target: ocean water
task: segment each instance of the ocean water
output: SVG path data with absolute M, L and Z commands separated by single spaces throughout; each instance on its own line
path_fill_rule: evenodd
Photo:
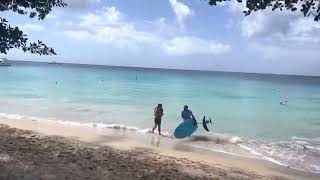
M 175 128 L 181 121 L 180 115 L 183 107 L 186 103 L 199 120 L 204 116 L 211 117 L 214 124 L 210 126 L 211 132 L 207 133 L 201 127 L 188 142 L 191 146 L 209 150 L 264 159 L 282 165 L 313 172 L 320 173 L 320 77 L 251 74 L 241 73 L 211 72 L 114 67 L 74 65 L 52 65 L 43 63 L 15 62 L 9 67 L 0 67 L 0 118 L 20 118 L 27 117 L 39 120 L 55 120 L 63 122 L 86 124 L 101 128 L 114 128 L 127 129 L 141 133 L 149 132 L 153 125 L 153 110 L 158 103 L 162 103 L 164 108 L 164 116 L 162 122 L 162 130 L 167 138 L 172 138 L 172 134 Z

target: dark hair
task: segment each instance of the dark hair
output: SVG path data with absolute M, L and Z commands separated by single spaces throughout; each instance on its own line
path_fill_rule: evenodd
M 188 105 L 185 105 L 184 108 L 184 110 L 187 110 L 188 109 Z
M 162 104 L 158 104 L 158 106 L 162 106 Z

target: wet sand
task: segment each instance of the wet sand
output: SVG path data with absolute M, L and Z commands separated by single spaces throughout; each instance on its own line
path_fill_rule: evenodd
M 218 153 L 209 156 L 204 154 L 199 155 L 194 152 L 172 150 L 155 146 L 148 145 L 132 139 L 124 133 L 117 130 L 100 130 L 96 128 L 84 127 L 76 127 L 66 126 L 59 124 L 26 120 L 0 119 L 0 134 L 0 179 L 116 179 L 320 179 L 320 175 L 298 171 L 288 168 L 275 165 L 257 160 L 235 157 Z

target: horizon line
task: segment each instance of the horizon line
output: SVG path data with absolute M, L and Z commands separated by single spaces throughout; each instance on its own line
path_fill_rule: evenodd
M 71 65 L 86 66 L 105 67 L 125 68 L 133 68 L 148 69 L 153 70 L 151 69 L 158 70 L 162 70 L 181 71 L 185 71 L 204 72 L 209 72 L 226 73 L 243 74 L 247 74 L 254 75 L 254 74 L 258 75 L 262 75 L 281 76 L 293 76 L 312 77 L 320 77 L 320 75 L 312 75 L 294 74 L 290 74 L 270 73 L 250 72 L 232 71 L 212 70 L 208 70 L 202 69 L 204 70 L 196 69 L 189 69 L 169 68 L 153 67 L 133 66 L 113 65 L 99 64 L 95 64 L 77 63 L 67 62 L 51 61 L 51 62 L 45 61 L 38 61 L 24 60 L 20 60 L 14 59 L 16 60 L 8 60 L 10 63 L 10 61 L 15 62 L 27 62 L 43 64 L 48 64 L 52 63 L 51 66 L 52 65 Z M 56 62 L 54 63 L 53 63 L 52 62 Z

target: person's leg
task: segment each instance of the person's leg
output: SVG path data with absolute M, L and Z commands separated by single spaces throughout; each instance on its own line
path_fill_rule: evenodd
M 158 130 L 160 136 L 161 134 L 161 118 L 158 123 Z
M 157 121 L 155 117 L 154 122 L 155 124 L 152 130 L 152 133 L 154 133 L 154 131 L 157 126 Z
M 152 130 L 152 133 L 154 133 L 155 128 L 156 130 L 157 124 L 155 124 Z

